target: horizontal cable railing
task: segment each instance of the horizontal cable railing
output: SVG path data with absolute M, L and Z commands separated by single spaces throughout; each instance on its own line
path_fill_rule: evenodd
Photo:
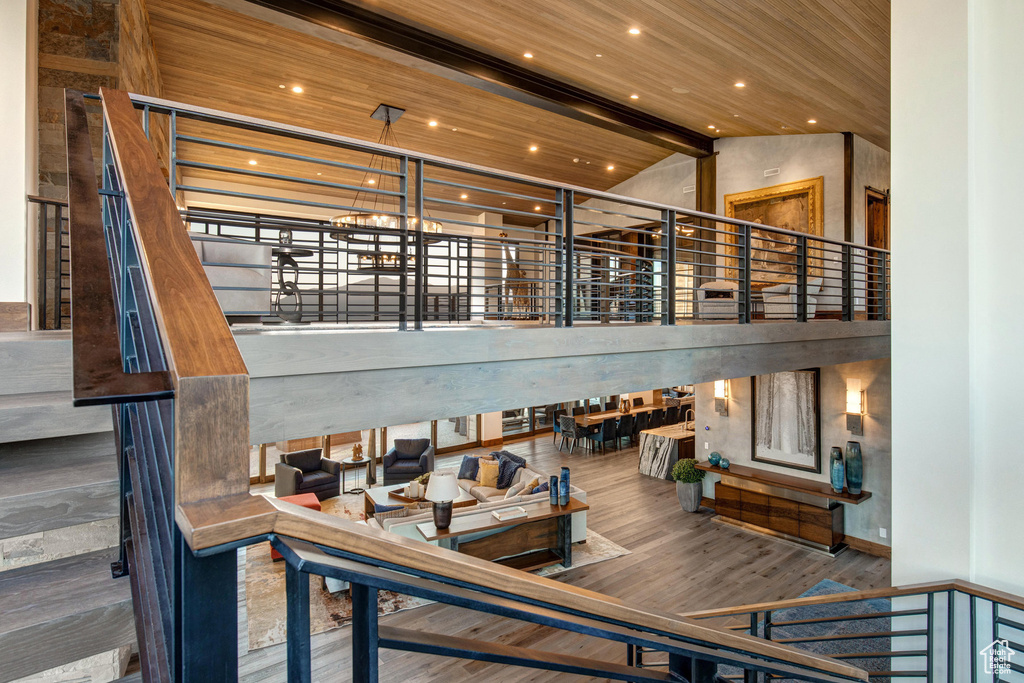
M 865 680 L 864 671 L 840 662 L 621 602 L 615 599 L 248 492 L 248 375 L 218 302 L 128 96 L 103 89 L 104 126 L 103 189 L 96 190 L 82 95 L 67 93 L 74 291 L 75 401 L 118 404 L 114 422 L 120 451 L 122 499 L 122 560 L 113 570 L 131 578 L 144 680 L 237 681 L 237 547 L 270 541 L 287 557 L 289 680 L 311 680 L 308 574 L 317 574 L 350 581 L 353 603 L 352 678 L 360 682 L 377 680 L 377 650 L 386 648 L 631 680 L 711 682 L 720 665 L 820 683 Z M 638 672 L 620 662 L 584 660 L 566 655 L 378 625 L 375 595 L 382 587 L 529 623 L 540 623 L 636 647 L 657 648 L 670 653 L 670 672 Z
M 448 160 L 399 148 L 142 96 L 132 96 L 150 137 L 167 161 L 170 187 L 192 231 L 235 240 L 209 250 L 224 257 L 201 259 L 231 322 L 292 323 L 379 323 L 405 330 L 433 323 L 466 324 L 494 322 L 541 325 L 618 324 L 889 319 L 889 253 L 885 250 Z M 269 251 L 249 246 L 253 242 L 272 247 Z
M 37 282 L 36 305 L 36 324 L 39 329 L 67 329 L 71 323 L 70 246 L 70 237 L 68 229 L 68 201 L 29 195 L 26 200 L 37 210 L 37 255 L 36 274 Z

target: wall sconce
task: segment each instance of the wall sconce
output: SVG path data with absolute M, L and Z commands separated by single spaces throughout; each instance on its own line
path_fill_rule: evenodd
M 716 380 L 714 384 L 715 411 L 719 414 L 724 416 L 728 416 L 728 380 Z
M 847 430 L 856 435 L 863 435 L 863 419 L 866 412 L 865 392 L 861 388 L 861 379 L 847 378 L 847 383 L 846 402 Z

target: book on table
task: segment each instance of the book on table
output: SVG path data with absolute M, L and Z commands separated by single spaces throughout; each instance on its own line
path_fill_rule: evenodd
M 492 512 L 492 516 L 499 521 L 505 521 L 519 518 L 527 516 L 527 511 L 521 507 L 516 507 L 500 510 L 496 510 Z

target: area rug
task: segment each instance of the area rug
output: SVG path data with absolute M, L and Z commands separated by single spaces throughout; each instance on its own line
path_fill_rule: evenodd
M 772 628 L 772 639 L 776 640 L 825 636 L 881 633 L 890 631 L 890 619 L 887 615 L 874 618 L 798 625 Z M 872 599 L 853 602 L 832 603 L 780 610 L 773 613 L 772 622 L 834 618 L 851 615 L 885 613 L 892 611 L 890 599 Z M 891 648 L 891 637 L 874 637 L 791 643 L 795 647 L 818 654 L 829 656 L 875 652 L 888 652 Z M 823 580 L 798 597 L 802 598 L 851 592 L 855 589 L 831 580 Z M 890 657 L 864 658 L 844 658 L 840 660 L 869 672 L 890 671 Z M 726 676 L 738 674 L 740 670 L 722 666 L 719 671 L 719 675 Z M 758 624 L 758 637 L 764 637 L 764 621 Z
M 245 597 L 249 651 L 286 641 L 286 617 L 285 562 L 272 562 L 268 542 L 245 547 Z M 311 633 L 316 634 L 347 625 L 351 620 L 351 603 L 348 591 L 332 594 L 325 589 L 322 577 L 310 576 L 310 611 Z M 555 565 L 538 570 L 535 575 L 549 577 L 571 570 L 629 554 L 629 550 L 588 529 L 587 542 L 573 546 L 573 566 L 569 569 Z M 322 512 L 354 520 L 365 519 L 362 496 L 345 495 L 322 501 Z M 432 601 L 381 590 L 378 599 L 378 611 L 381 616 L 426 605 Z

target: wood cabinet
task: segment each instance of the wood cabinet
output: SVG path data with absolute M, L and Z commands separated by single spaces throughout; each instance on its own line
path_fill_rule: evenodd
M 823 507 L 770 494 L 728 485 L 720 481 L 715 484 L 715 508 L 718 515 L 773 532 L 808 542 L 833 553 L 841 549 L 844 538 L 844 507 L 836 502 L 830 501 Z

